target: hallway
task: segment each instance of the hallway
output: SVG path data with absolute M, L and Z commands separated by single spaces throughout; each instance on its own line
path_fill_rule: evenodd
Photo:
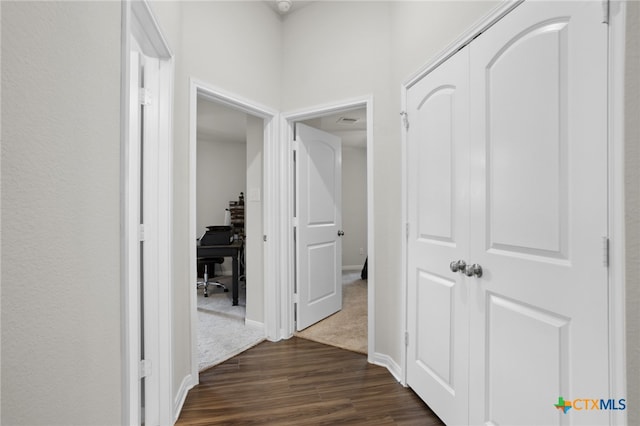
M 438 417 L 410 390 L 399 384 L 385 368 L 367 363 L 367 356 L 294 337 L 280 342 L 264 342 L 233 358 L 202 373 L 200 377 L 201 383 L 189 392 L 177 425 L 207 424 L 314 425 L 326 424 L 409 425 L 443 425 Z

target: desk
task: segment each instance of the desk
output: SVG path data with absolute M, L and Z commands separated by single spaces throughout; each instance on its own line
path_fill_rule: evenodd
M 238 305 L 238 282 L 240 274 L 240 267 L 238 259 L 240 253 L 243 248 L 243 242 L 238 240 L 233 242 L 232 244 L 222 245 L 215 245 L 201 246 L 198 241 L 197 252 L 197 258 L 199 259 L 206 260 L 210 258 L 231 257 L 232 259 L 232 305 Z

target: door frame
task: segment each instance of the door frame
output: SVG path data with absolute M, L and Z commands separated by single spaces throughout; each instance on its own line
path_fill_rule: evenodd
M 609 390 L 611 394 L 625 397 L 627 392 L 625 343 L 626 339 L 625 316 L 625 261 L 625 213 L 624 186 L 625 176 L 624 165 L 625 135 L 624 131 L 625 123 L 625 54 L 626 2 L 608 2 L 608 15 L 602 18 L 608 19 L 609 41 L 608 63 L 609 70 L 607 83 L 609 91 L 608 106 L 609 128 L 609 145 L 608 168 L 609 192 L 608 198 L 609 258 L 608 278 L 609 282 Z M 407 106 L 407 92 L 413 85 L 525 0 L 507 0 L 495 8 L 404 82 L 401 88 L 401 104 L 404 112 Z M 407 137 L 405 123 L 401 120 L 402 145 L 401 149 L 402 167 L 402 232 L 406 233 L 405 229 L 408 224 L 408 212 Z M 402 315 L 405 320 L 404 332 L 406 337 L 408 326 L 408 309 L 407 242 L 406 238 L 402 246 Z M 406 345 L 402 345 L 401 351 L 402 361 L 401 383 L 407 384 L 407 354 Z M 626 424 L 626 410 L 615 410 L 611 412 L 611 424 Z
M 281 229 L 280 238 L 284 246 L 285 269 L 282 273 L 286 279 L 281 280 L 280 293 L 280 305 L 281 309 L 280 322 L 282 329 L 281 333 L 283 338 L 290 338 L 295 333 L 294 302 L 295 260 L 295 245 L 293 237 L 293 231 L 295 224 L 294 215 L 294 183 L 293 140 L 295 123 L 336 113 L 365 108 L 367 116 L 367 245 L 367 253 L 371 265 L 375 265 L 374 222 L 374 181 L 373 96 L 369 95 L 339 102 L 311 107 L 282 114 L 280 122 L 281 131 L 280 136 L 281 145 L 284 149 L 280 174 L 280 179 L 285 182 L 286 192 L 281 194 L 281 202 L 283 225 Z M 368 362 L 374 362 L 375 338 L 375 267 L 368 269 L 368 325 Z
M 274 186 L 268 180 L 268 172 L 271 168 L 269 161 L 271 157 L 269 149 L 274 144 L 276 132 L 277 116 L 277 111 L 253 101 L 248 100 L 192 77 L 190 81 L 189 112 L 189 215 L 188 223 L 189 236 L 197 235 L 196 231 L 197 195 L 196 187 L 197 179 L 197 101 L 199 96 L 264 120 L 263 161 L 263 232 L 267 235 L 275 235 L 272 226 L 274 219 L 278 217 L 277 213 L 272 213 L 275 206 L 273 191 L 269 188 Z M 270 340 L 278 340 L 277 321 L 274 309 L 274 299 L 273 295 L 276 291 L 276 280 L 272 272 L 274 268 L 273 263 L 278 261 L 272 241 L 264 239 L 263 249 L 264 269 L 264 325 L 266 337 Z M 190 286 L 191 340 L 192 344 L 191 353 L 191 372 L 188 389 L 199 383 L 197 339 L 197 290 L 195 284 L 197 280 L 197 265 L 196 244 L 191 244 L 189 248 L 189 283 L 194 283 Z
M 139 387 L 141 373 L 143 369 L 141 365 L 140 278 L 141 262 L 138 253 L 141 234 L 139 212 L 140 194 L 140 155 L 137 143 L 132 142 L 137 136 L 135 130 L 139 124 L 136 119 L 131 119 L 131 97 L 139 95 L 131 93 L 130 54 L 135 38 L 143 54 L 156 60 L 159 66 L 153 73 L 154 86 L 159 90 L 154 95 L 154 114 L 145 117 L 145 128 L 152 127 L 157 140 L 148 156 L 150 161 L 145 164 L 145 175 L 152 174 L 159 178 L 149 182 L 145 190 L 152 194 L 154 208 L 147 208 L 151 226 L 145 231 L 155 239 L 155 246 L 147 266 L 157 272 L 156 284 L 159 291 L 150 299 L 146 300 L 149 312 L 145 312 L 145 318 L 152 314 L 156 321 L 145 321 L 144 334 L 153 344 L 145 350 L 151 363 L 146 369 L 155 379 L 148 384 L 153 398 L 149 400 L 145 411 L 160 424 L 171 423 L 173 419 L 172 406 L 172 365 L 171 326 L 172 310 L 170 294 L 171 288 L 171 258 L 173 163 L 172 130 L 173 110 L 173 82 L 174 64 L 173 55 L 146 0 L 138 1 L 127 0 L 122 2 L 121 95 L 121 253 L 121 286 L 122 346 L 122 424 L 140 424 L 142 402 Z

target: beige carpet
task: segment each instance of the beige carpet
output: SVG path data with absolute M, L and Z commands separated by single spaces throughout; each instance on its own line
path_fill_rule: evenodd
M 232 291 L 225 292 L 210 286 L 209 290 L 210 294 L 207 298 L 203 297 L 203 290 L 198 288 L 197 305 L 198 329 L 198 340 L 199 372 L 220 363 L 250 348 L 265 339 L 264 330 L 245 325 L 246 303 L 246 287 L 244 282 L 240 282 L 239 289 L 239 302 L 238 306 L 232 306 Z M 231 277 L 224 276 L 215 278 L 231 289 Z
M 343 309 L 335 314 L 295 334 L 296 336 L 310 340 L 365 354 L 367 353 L 367 281 L 360 279 L 360 272 L 356 273 L 343 274 Z

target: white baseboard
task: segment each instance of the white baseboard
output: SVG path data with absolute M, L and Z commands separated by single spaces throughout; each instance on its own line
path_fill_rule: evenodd
M 247 319 L 245 319 L 245 325 L 254 329 L 261 330 L 264 332 L 265 328 L 265 327 L 264 323 L 258 321 Z
M 383 354 L 375 353 L 371 356 L 369 356 L 369 362 L 376 365 L 387 368 L 387 369 L 398 382 L 402 383 L 401 374 L 401 368 L 390 356 Z
M 196 376 L 195 381 L 191 373 L 190 375 L 185 376 L 182 382 L 174 400 L 174 408 L 173 412 L 174 420 L 173 418 L 174 423 L 177 422 L 188 393 L 188 391 L 198 384 L 198 379 Z
M 361 271 L 364 265 L 364 264 L 360 265 L 343 265 L 342 267 L 342 271 L 346 272 L 347 271 Z

